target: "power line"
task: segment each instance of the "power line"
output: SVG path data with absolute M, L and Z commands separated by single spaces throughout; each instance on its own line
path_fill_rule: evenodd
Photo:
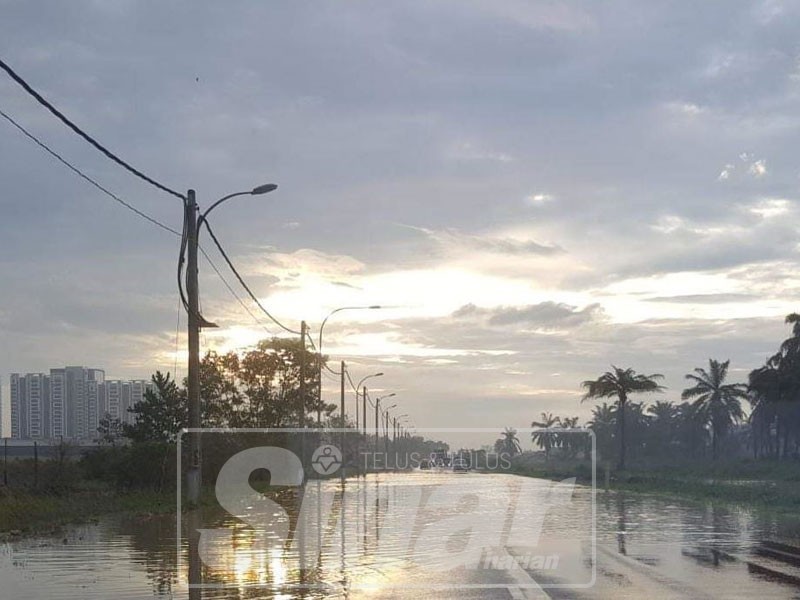
M 94 187 L 130 211 L 154 225 L 182 239 L 182 248 L 185 247 L 185 235 L 136 208 L 83 172 L 38 138 L 1 109 L 0 115 L 27 137 L 66 167 Z M 198 247 L 212 268 L 228 290 L 257 324 L 261 326 L 269 335 L 273 335 L 250 310 L 241 298 L 230 285 L 213 261 L 202 247 Z M 181 278 L 179 274 L 179 286 L 181 301 L 186 307 L 185 297 L 183 293 Z
M 97 149 L 107 157 L 138 177 L 149 183 L 159 189 L 185 201 L 184 195 L 171 189 L 149 177 L 126 162 L 114 154 L 82 130 L 49 102 L 34 89 L 7 64 L 0 59 L 0 67 L 7 72 L 9 76 L 25 90 L 29 94 L 77 134 Z
M 227 289 L 234 297 L 251 318 L 269 335 L 274 337 L 275 334 L 271 331 L 260 321 L 234 289 L 233 289 L 202 247 L 198 246 L 200 251 Z
M 301 336 L 301 332 L 289 328 L 274 317 L 261 303 L 243 279 L 223 248 L 210 226 L 208 219 L 203 219 L 203 223 L 211 236 L 214 243 L 230 269 L 250 297 L 268 318 L 281 328 L 289 333 Z
M 105 194 L 129 210 L 160 228 L 180 237 L 181 233 L 150 216 L 136 208 L 103 186 L 69 162 L 59 154 L 41 141 L 5 112 L 0 109 L 0 115 L 40 147 L 80 177 Z

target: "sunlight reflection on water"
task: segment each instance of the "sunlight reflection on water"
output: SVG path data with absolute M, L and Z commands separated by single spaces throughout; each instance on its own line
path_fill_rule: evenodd
M 461 576 L 421 570 L 418 578 L 410 577 L 407 541 L 416 511 L 415 499 L 420 489 L 434 488 L 455 478 L 482 498 L 481 510 L 491 510 L 503 487 L 514 475 L 419 473 L 382 475 L 347 480 L 343 527 L 338 518 L 325 522 L 319 536 L 329 541 L 321 547 L 275 546 L 263 551 L 256 543 L 258 533 L 228 514 L 210 512 L 204 520 L 204 527 L 231 527 L 234 544 L 220 549 L 225 568 L 205 570 L 205 582 L 232 584 L 232 588 L 204 590 L 203 598 L 299 598 L 296 585 L 330 585 L 329 589 L 303 593 L 304 598 L 330 597 L 346 587 L 354 588 L 427 581 L 458 583 Z M 116 598 L 162 598 L 185 597 L 186 542 L 183 546 L 182 573 L 177 570 L 175 516 L 128 519 L 109 517 L 96 524 L 69 527 L 62 535 L 30 538 L 0 545 L 0 596 L 3 600 Z M 621 556 L 630 557 L 689 584 L 699 580 L 766 597 L 792 597 L 794 588 L 754 576 L 743 564 L 725 557 L 749 556 L 763 539 L 795 541 L 800 530 L 795 519 L 710 504 L 692 504 L 650 497 L 597 493 L 597 543 Z M 542 536 L 586 541 L 591 522 L 591 489 L 576 487 L 570 508 L 549 510 L 542 526 Z M 438 536 L 453 534 L 433 516 L 421 514 L 421 520 Z M 313 551 L 311 570 L 299 570 L 302 551 Z M 297 500 L 290 497 L 285 503 L 291 519 L 297 519 Z M 582 555 L 573 575 L 592 566 Z M 320 483 L 320 491 L 330 488 L 338 489 L 338 479 Z M 414 559 L 435 561 L 438 557 L 420 552 Z

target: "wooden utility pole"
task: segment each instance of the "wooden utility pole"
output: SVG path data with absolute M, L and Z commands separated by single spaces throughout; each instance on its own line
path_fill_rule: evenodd
M 345 405 L 345 369 L 346 367 L 344 359 L 340 363 L 340 417 L 341 421 L 340 426 L 342 430 L 340 434 L 339 443 L 343 463 L 340 469 L 342 483 L 344 481 L 345 475 L 345 470 L 344 465 L 346 464 L 345 445 L 345 432 L 344 430 L 346 426 Z
M 185 205 L 185 215 L 187 235 L 187 263 L 186 286 L 188 321 L 188 424 L 190 429 L 194 430 L 189 432 L 190 451 L 189 466 L 186 473 L 187 497 L 189 503 L 196 505 L 199 501 L 201 482 L 201 450 L 199 429 L 201 425 L 200 392 L 200 366 L 199 347 L 200 325 L 198 275 L 198 251 L 197 206 L 194 190 L 188 190 Z

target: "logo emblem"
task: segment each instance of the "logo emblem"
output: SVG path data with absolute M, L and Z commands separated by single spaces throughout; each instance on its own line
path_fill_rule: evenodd
M 330 445 L 324 445 L 317 448 L 313 453 L 311 463 L 314 470 L 321 475 L 330 475 L 338 471 L 342 463 L 342 456 L 340 451 L 336 446 Z

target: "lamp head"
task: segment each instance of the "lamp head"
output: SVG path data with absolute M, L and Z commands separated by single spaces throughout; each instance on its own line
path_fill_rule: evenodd
M 260 195 L 268 193 L 273 191 L 279 187 L 275 184 L 266 184 L 255 187 L 251 192 L 251 195 Z

